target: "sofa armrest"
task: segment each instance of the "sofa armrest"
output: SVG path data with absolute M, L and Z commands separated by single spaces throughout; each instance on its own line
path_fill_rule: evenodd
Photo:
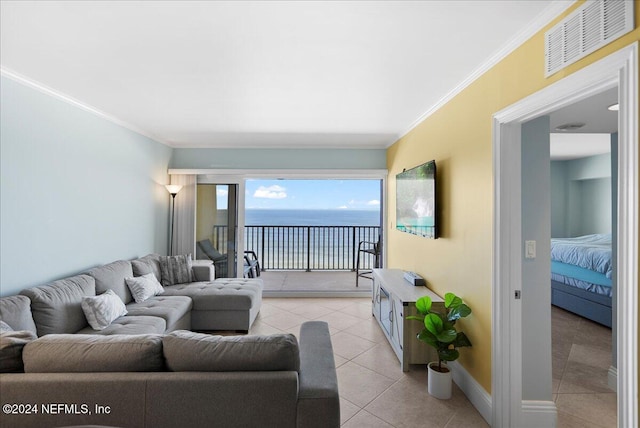
M 340 427 L 340 409 L 337 377 L 334 356 L 327 322 L 315 321 L 302 323 L 300 330 L 300 364 L 297 427 Z
M 213 262 L 209 260 L 194 260 L 192 263 L 192 270 L 195 281 L 212 282 L 211 281 L 215 280 L 215 268 Z

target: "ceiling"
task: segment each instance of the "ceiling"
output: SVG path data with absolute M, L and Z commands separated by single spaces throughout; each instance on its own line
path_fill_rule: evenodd
M 573 1 L 383 1 L 275 2 L 261 1 L 231 2 L 181 1 L 1 1 L 0 6 L 0 57 L 3 74 L 53 93 L 172 147 L 293 147 L 386 148 L 487 66 L 523 41 Z
M 613 88 L 550 113 L 551 145 L 551 160 L 567 160 L 596 155 L 610 152 L 610 134 L 618 131 L 618 112 L 609 110 L 608 107 L 618 103 L 618 88 Z M 563 131 L 557 128 L 568 124 L 583 124 L 580 128 L 569 131 Z

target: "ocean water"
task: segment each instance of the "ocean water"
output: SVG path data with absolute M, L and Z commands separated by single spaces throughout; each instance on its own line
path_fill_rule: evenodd
M 308 210 L 292 209 L 288 210 L 278 209 L 247 209 L 245 212 L 245 224 L 249 226 L 261 225 L 274 226 L 380 226 L 380 215 L 379 211 L 369 210 Z

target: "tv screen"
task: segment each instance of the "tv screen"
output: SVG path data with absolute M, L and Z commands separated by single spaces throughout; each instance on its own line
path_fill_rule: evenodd
M 416 235 L 436 239 L 438 235 L 436 208 L 436 164 L 433 160 L 396 175 L 396 228 L 401 231 Z

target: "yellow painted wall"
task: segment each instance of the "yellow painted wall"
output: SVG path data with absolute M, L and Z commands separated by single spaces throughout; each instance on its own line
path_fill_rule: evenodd
M 492 173 L 492 115 L 506 107 L 582 68 L 640 39 L 640 2 L 635 1 L 635 30 L 549 78 L 544 78 L 544 32 L 580 5 L 580 1 L 526 42 L 388 149 L 387 164 L 389 170 L 387 231 L 388 253 L 388 267 L 415 271 L 426 278 L 431 289 L 442 295 L 449 290 L 458 294 L 474 310 L 471 318 L 459 322 L 473 343 L 473 348 L 462 348 L 459 361 L 487 391 L 491 392 L 491 276 L 493 180 Z M 438 171 L 438 198 L 441 238 L 432 240 L 395 231 L 395 176 L 405 168 L 410 168 L 432 159 L 436 160 Z

